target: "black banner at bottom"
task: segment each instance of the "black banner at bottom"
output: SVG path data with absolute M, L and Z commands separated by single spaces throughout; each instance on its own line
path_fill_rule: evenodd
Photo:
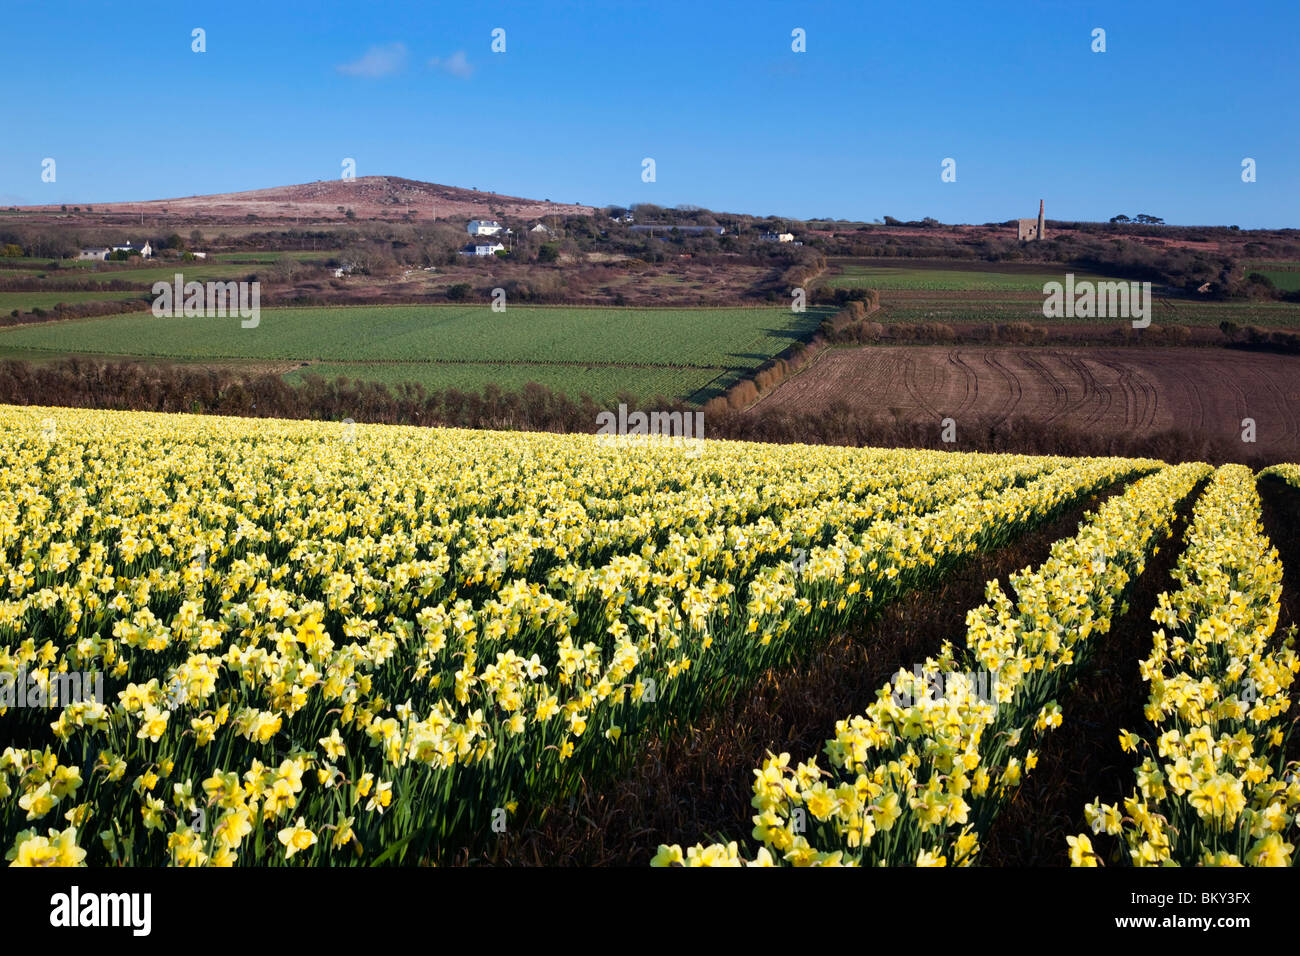
M 536 937 L 538 932 L 625 933 L 639 925 L 651 935 L 686 933 L 723 938 L 748 931 L 801 932 L 811 928 L 914 931 L 927 926 L 942 930 L 936 942 L 965 925 L 974 933 L 998 924 L 1017 933 L 1042 932 L 1086 939 L 1173 931 L 1223 939 L 1229 934 L 1262 929 L 1281 932 L 1292 927 L 1296 881 L 1286 873 L 1254 869 L 1046 870 L 877 870 L 711 877 L 646 869 L 440 869 L 318 870 L 249 868 L 220 871 L 119 869 L 6 870 L 0 897 L 8 939 L 58 942 L 62 937 L 141 938 L 177 943 L 235 933 L 239 939 L 276 938 L 305 942 L 383 941 L 397 927 L 419 924 L 486 928 L 499 939 Z

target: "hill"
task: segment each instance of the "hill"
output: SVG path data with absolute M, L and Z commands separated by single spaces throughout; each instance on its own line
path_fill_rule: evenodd
M 523 198 L 388 176 L 371 176 L 323 181 L 238 192 L 132 202 L 88 204 L 98 214 L 166 214 L 170 219 L 245 220 L 250 214 L 265 220 L 338 220 L 341 207 L 352 210 L 360 220 L 428 220 L 444 218 L 534 218 L 550 215 L 592 215 L 595 207 Z M 20 207 L 26 213 L 59 213 L 63 207 L 55 205 Z

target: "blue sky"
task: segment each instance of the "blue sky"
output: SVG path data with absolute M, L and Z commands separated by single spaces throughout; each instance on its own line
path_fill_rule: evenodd
M 594 2 L 30 3 L 5 0 L 0 38 L 6 90 L 0 102 L 0 203 L 88 203 L 177 197 L 335 178 L 349 156 L 360 175 L 385 174 L 566 202 L 694 204 L 721 210 L 800 217 L 936 219 L 977 223 L 1033 215 L 1045 197 L 1049 219 L 1088 219 L 1149 212 L 1173 223 L 1300 227 L 1300 89 L 1294 55 L 1300 9 L 1296 2 L 1027 2 L 823 3 Z M 1257 182 L 1242 183 L 1240 163 L 1248 156 L 1257 162 Z M 956 159 L 957 182 L 940 182 L 941 161 Z M 40 181 L 45 157 L 57 160 L 57 182 Z M 206 30 L 207 53 L 191 52 L 194 27 Z M 656 160 L 656 182 L 641 182 L 642 158 Z M 506 52 L 493 54 L 491 30 L 506 30 Z M 1106 53 L 1092 53 L 1092 30 L 1106 30 Z M 806 30 L 806 53 L 791 51 L 794 28 Z

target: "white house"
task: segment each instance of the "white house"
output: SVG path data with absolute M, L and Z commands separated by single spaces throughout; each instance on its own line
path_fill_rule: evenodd
M 124 251 L 128 253 L 137 252 L 144 258 L 148 258 L 152 257 L 152 246 L 147 240 L 144 245 L 137 250 L 133 244 L 129 242 L 123 246 L 115 246 L 110 248 L 112 252 Z
M 505 251 L 505 246 L 499 242 L 494 240 L 487 242 L 469 242 L 459 253 L 465 255 L 489 256 L 501 251 Z
M 467 231 L 469 235 L 473 236 L 496 235 L 502 232 L 503 228 L 500 223 L 494 220 L 470 220 L 467 225 Z
M 191 252 L 195 259 L 202 260 L 207 258 L 207 252 Z
M 549 237 L 554 235 L 553 231 L 544 224 L 539 222 L 529 230 L 530 233 L 542 237 Z
M 777 242 L 785 243 L 794 241 L 794 236 L 790 233 L 765 233 L 760 236 L 760 241 Z
M 106 259 L 110 251 L 108 247 L 103 248 L 87 248 L 81 249 L 78 258 L 80 260 L 97 260 L 102 261 Z

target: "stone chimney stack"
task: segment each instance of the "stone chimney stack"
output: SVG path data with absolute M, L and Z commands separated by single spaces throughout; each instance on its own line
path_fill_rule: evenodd
M 1038 214 L 1037 231 L 1037 239 L 1041 241 L 1044 237 L 1044 201 L 1040 198 L 1040 209 Z

